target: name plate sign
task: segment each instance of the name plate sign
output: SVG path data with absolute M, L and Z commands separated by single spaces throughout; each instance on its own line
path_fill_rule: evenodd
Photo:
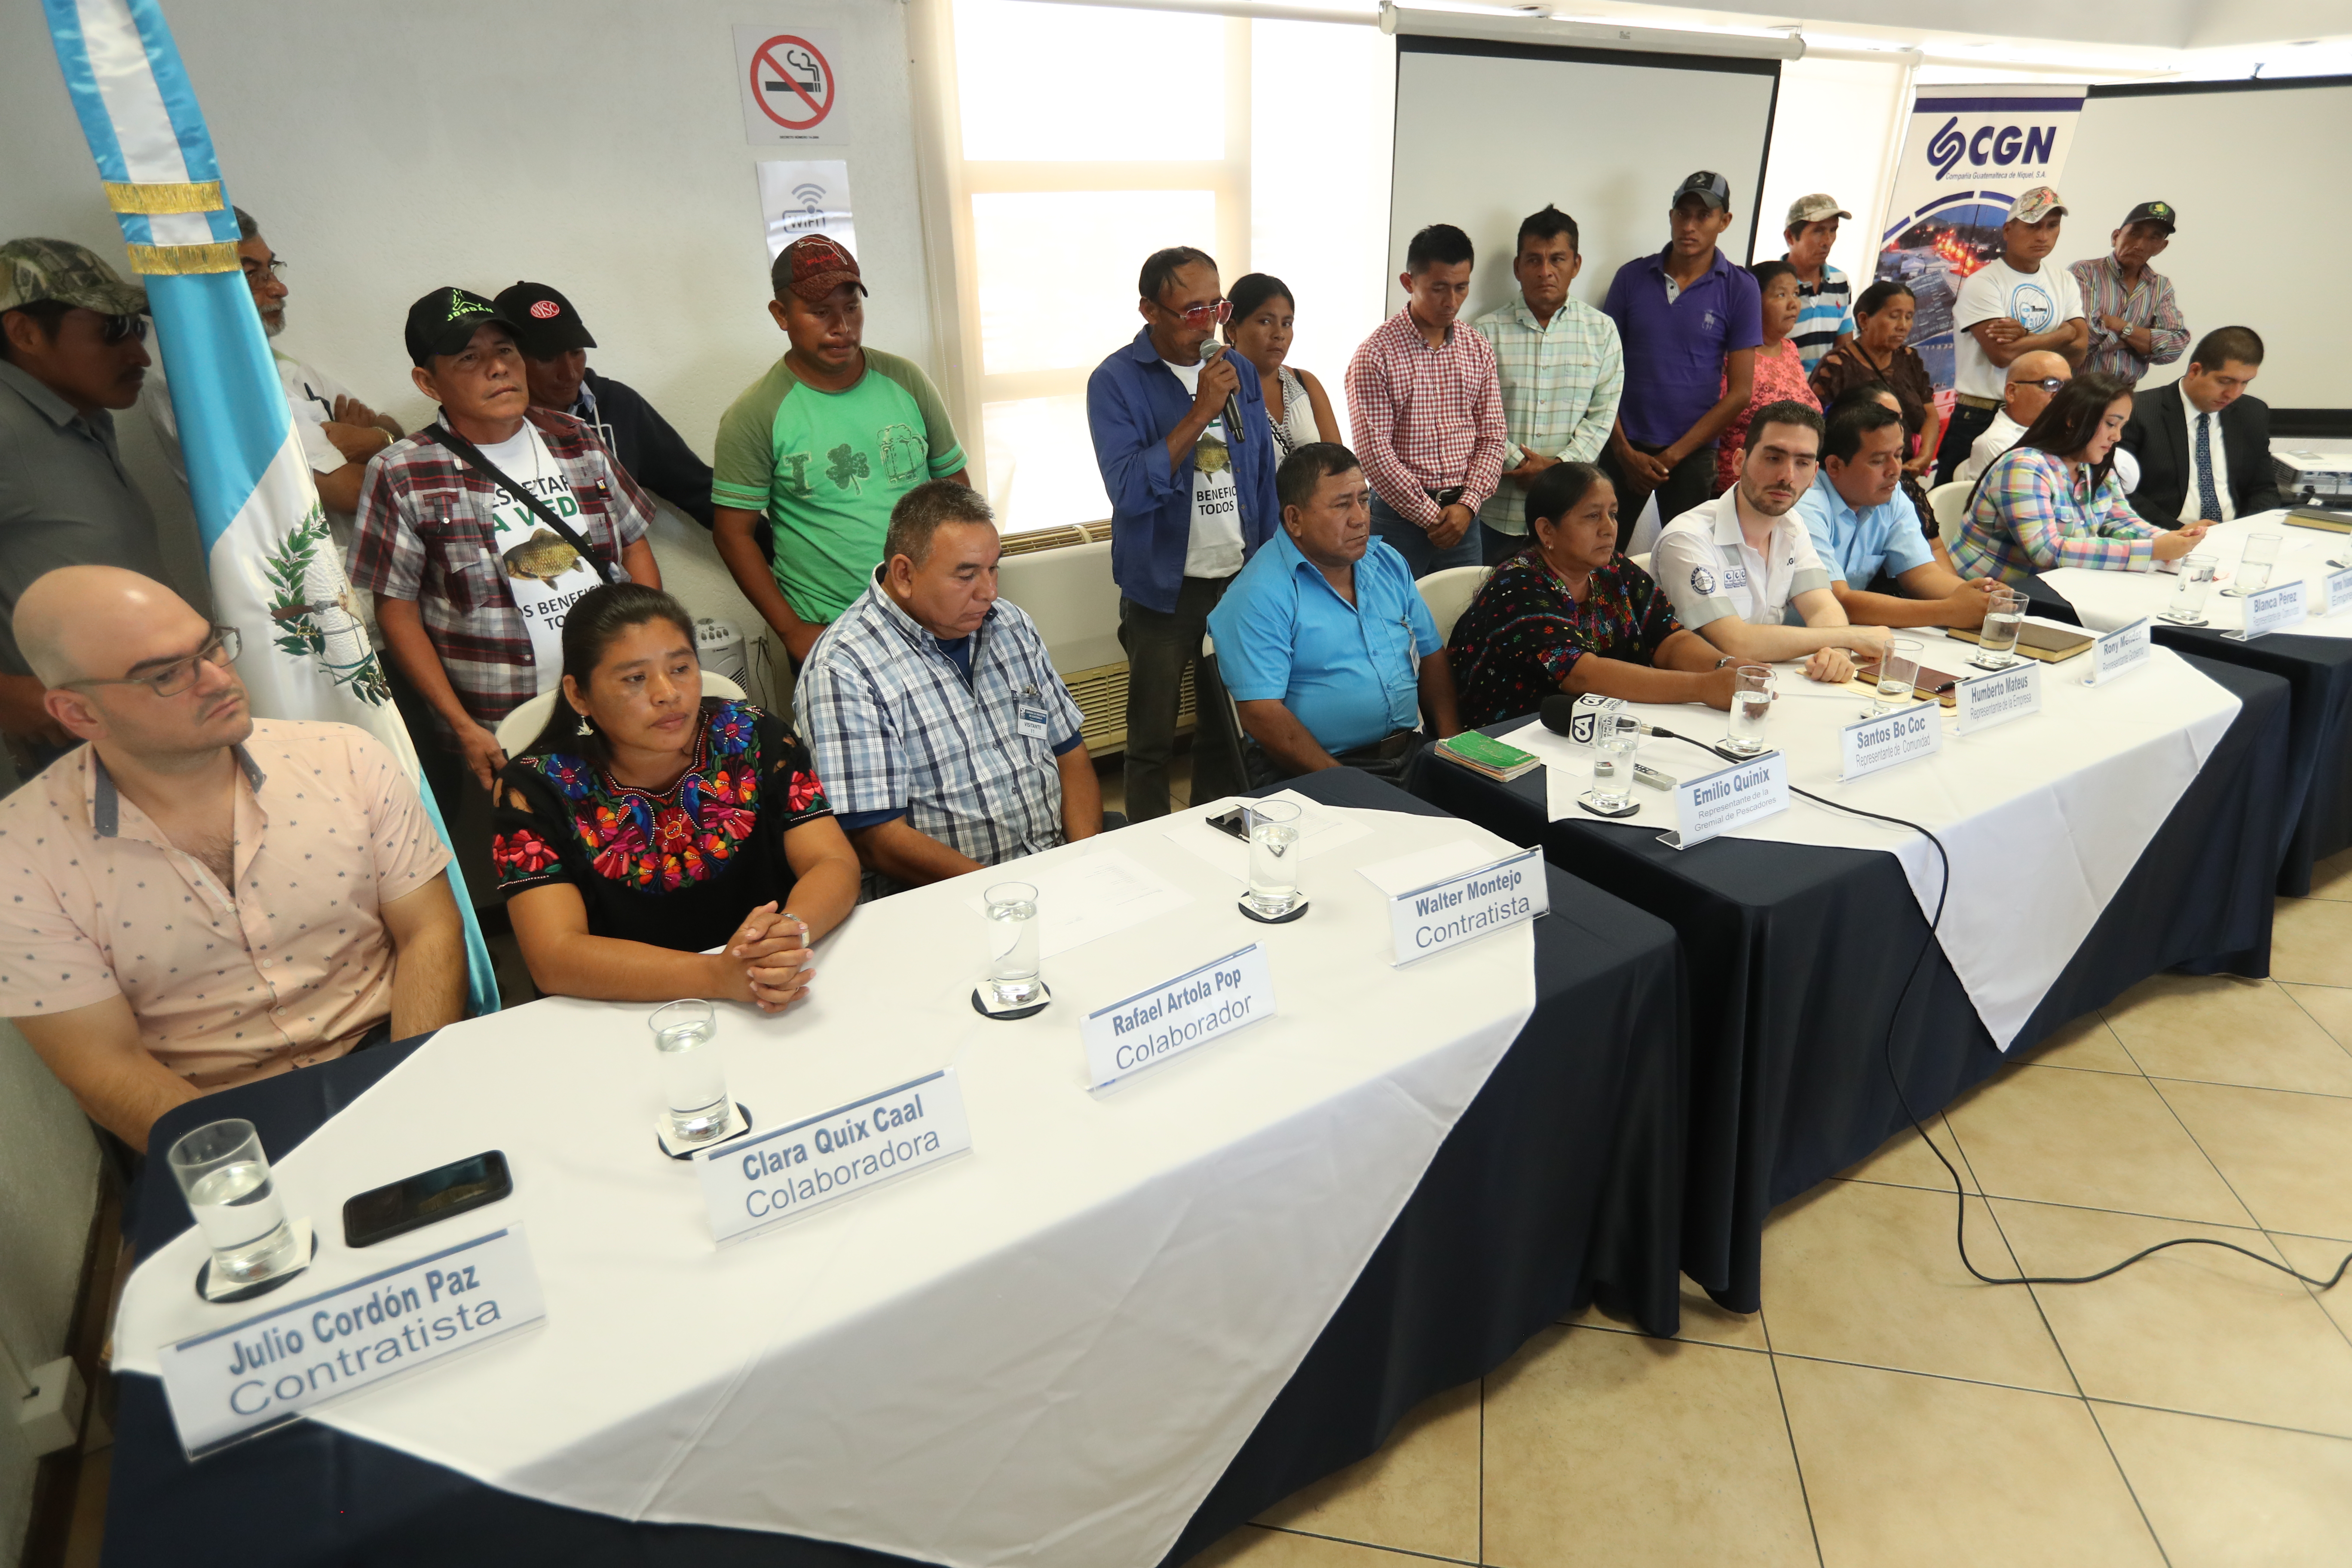
M 2090 652 L 2090 666 L 2082 684 L 2095 687 L 2145 667 L 2152 657 L 2153 647 L 2150 619 L 2144 617 L 2095 638 Z
M 541 1288 L 520 1229 L 509 1227 L 376 1272 L 326 1291 L 279 1305 L 226 1327 L 163 1347 L 158 1356 L 164 1391 L 184 1446 L 192 1459 L 296 1418 L 310 1408 L 544 1319 Z
M 1748 762 L 1737 763 L 1677 784 L 1675 792 L 1679 827 L 1658 837 L 1662 843 L 1677 849 L 1688 848 L 1739 826 L 1786 811 L 1790 804 L 1784 753 L 1775 751 Z
M 966 1152 L 971 1142 L 960 1082 L 953 1068 L 946 1068 L 790 1125 L 747 1135 L 700 1152 L 695 1157 L 715 1240 L 723 1242 L 748 1232 L 838 1202 Z
M 1460 943 L 1533 919 L 1549 910 L 1549 888 L 1540 849 L 1530 849 L 1390 899 L 1396 965 L 1402 966 Z
M 1100 1089 L 1139 1070 L 1192 1050 L 1273 1016 L 1276 1009 L 1270 972 L 1263 947 L 1255 943 L 1087 1015 L 1081 1023 L 1091 1088 Z
M 2029 662 L 2014 668 L 1963 680 L 1956 689 L 1957 733 L 1966 735 L 2041 711 L 2042 700 L 2041 665 Z
M 2235 640 L 2245 641 L 2300 626 L 2307 619 L 2306 583 L 2300 577 L 2247 595 L 2242 600 L 2245 626 L 2242 632 L 2222 634 Z
M 1841 730 L 1841 782 L 1848 782 L 1940 751 L 1942 733 L 1939 704 L 1925 703 L 1850 724 Z
M 2332 617 L 2352 608 L 2352 566 L 2332 573 L 2324 579 L 2324 605 L 2320 614 Z

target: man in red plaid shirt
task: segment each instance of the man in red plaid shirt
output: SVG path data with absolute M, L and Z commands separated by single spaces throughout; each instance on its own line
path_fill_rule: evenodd
M 434 290 L 410 309 L 405 335 L 417 387 L 440 405 L 440 422 L 391 446 L 370 461 L 361 489 L 351 574 L 354 586 L 373 594 L 386 654 L 425 710 L 433 734 L 417 733 L 417 713 L 403 704 L 426 772 L 446 812 L 455 810 L 458 759 L 487 791 L 506 760 L 492 731 L 509 711 L 560 680 L 562 619 L 570 604 L 603 580 L 614 563 L 636 582 L 658 588 L 661 581 L 647 536 L 652 505 L 590 429 L 570 416 L 530 406 L 523 363 L 511 327 L 483 297 L 453 288 Z M 588 561 L 519 497 L 436 437 L 445 427 L 475 447 L 485 459 L 571 527 L 595 557 Z

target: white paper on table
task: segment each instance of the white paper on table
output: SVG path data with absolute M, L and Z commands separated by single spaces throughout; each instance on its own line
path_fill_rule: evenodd
M 1359 873 L 1391 900 L 1493 862 L 1496 858 L 1486 843 L 1466 837 L 1359 868 Z
M 1207 824 L 1205 819 L 1243 803 L 1244 796 L 1228 796 L 1182 813 L 1163 830 L 1166 837 L 1242 883 L 1248 879 L 1248 847 L 1245 842 Z M 1300 806 L 1299 839 L 1291 853 L 1303 861 L 1369 836 L 1372 829 L 1361 822 L 1339 814 L 1293 790 L 1285 790 L 1266 798 L 1294 803 Z
M 988 886 L 1003 879 L 1026 881 L 1036 887 L 1042 957 L 1052 957 L 1192 902 L 1192 897 L 1118 850 L 1107 848 L 1031 872 L 1015 866 L 992 868 L 987 876 Z M 985 888 L 963 900 L 975 914 L 985 914 Z

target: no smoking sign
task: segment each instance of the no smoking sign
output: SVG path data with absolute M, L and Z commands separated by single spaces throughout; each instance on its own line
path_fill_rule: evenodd
M 838 85 L 832 58 L 814 32 L 757 26 L 734 27 L 747 140 L 756 143 L 824 140 L 832 133 L 827 122 L 836 105 Z

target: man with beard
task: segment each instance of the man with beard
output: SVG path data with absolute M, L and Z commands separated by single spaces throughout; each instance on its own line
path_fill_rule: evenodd
M 1654 550 L 1652 574 L 1668 594 L 1678 621 L 1730 657 L 1759 664 L 1808 657 L 1806 674 L 1814 680 L 1837 684 L 1852 678 L 1854 668 L 1846 650 L 1873 654 L 1883 651 L 1889 635 L 1881 629 L 1853 626 L 1831 589 L 1830 577 L 1795 507 L 1817 473 L 1823 425 L 1818 413 L 1797 402 L 1782 400 L 1760 408 L 1752 419 L 1738 480 L 1725 494 L 1683 513 L 1662 531 Z M 1783 625 L 1786 612 L 1793 605 L 1803 625 Z

